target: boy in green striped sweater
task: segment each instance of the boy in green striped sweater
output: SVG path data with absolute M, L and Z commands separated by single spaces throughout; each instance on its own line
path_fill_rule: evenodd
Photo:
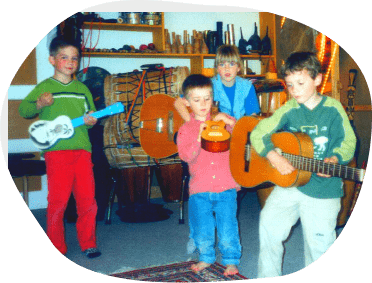
M 20 104 L 19 113 L 25 118 L 31 118 L 38 115 L 41 120 L 51 121 L 61 115 L 66 115 L 71 119 L 85 115 L 84 119 L 85 125 L 74 128 L 74 135 L 68 139 L 62 139 L 47 150 L 41 152 L 45 158 L 47 178 L 48 182 L 47 235 L 56 248 L 63 254 L 67 254 L 63 217 L 70 196 L 73 192 L 76 202 L 78 218 L 76 224 L 78 241 L 84 254 L 91 259 L 100 255 L 96 245 L 96 224 L 97 204 L 94 196 L 95 186 L 91 156 L 91 145 L 88 134 L 88 129 L 97 123 L 97 119 L 86 114 L 96 111 L 90 90 L 82 83 L 72 78 L 73 74 L 77 71 L 80 57 L 79 47 L 73 45 L 59 38 L 54 38 L 51 43 L 49 61 L 54 66 L 54 75 L 38 84 Z
M 314 147 L 314 159 L 332 163 L 346 164 L 353 158 L 356 145 L 356 138 L 347 116 L 340 102 L 330 97 L 320 95 L 316 90 L 322 81 L 321 66 L 317 56 L 310 52 L 299 52 L 291 54 L 282 67 L 281 71 L 292 99 L 279 109 L 270 117 L 262 120 L 251 133 L 251 142 L 257 153 L 268 159 L 273 167 L 283 175 L 291 174 L 295 169 L 289 161 L 275 150 L 271 138 L 272 134 L 281 130 L 306 133 L 311 137 Z M 261 212 L 259 228 L 260 246 L 258 274 L 259 278 L 278 276 L 282 275 L 283 243 L 287 238 L 293 225 L 300 219 L 303 228 L 305 252 L 305 265 L 308 265 L 320 257 L 332 244 L 336 238 L 335 228 L 343 194 L 343 184 L 342 179 L 319 173 L 313 173 L 309 182 L 301 187 L 283 188 L 276 186 L 268 198 L 264 207 Z

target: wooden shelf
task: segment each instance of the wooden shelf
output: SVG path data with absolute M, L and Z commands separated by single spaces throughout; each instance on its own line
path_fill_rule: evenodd
M 106 57 L 104 58 L 111 57 L 116 58 L 125 57 L 132 58 L 130 57 L 136 58 L 140 57 L 147 58 L 180 58 L 180 59 L 184 58 L 188 59 L 193 58 L 200 58 L 201 60 L 206 59 L 214 59 L 216 55 L 214 54 L 177 54 L 155 53 L 144 53 L 124 52 L 82 52 L 82 57 Z M 241 55 L 241 59 L 257 59 L 255 60 L 262 59 L 274 58 L 274 55 Z
M 129 31 L 140 32 L 152 32 L 153 38 L 153 42 L 160 53 L 139 53 L 103 52 L 83 52 L 82 57 L 111 58 L 165 58 L 190 59 L 190 73 L 193 74 L 202 73 L 204 66 L 204 59 L 215 59 L 216 54 L 167 54 L 163 53 L 165 49 L 164 17 L 163 11 L 161 14 L 161 25 L 130 24 L 90 22 L 84 22 L 82 28 L 82 29 L 95 30 Z M 261 37 L 266 30 L 266 26 L 269 25 L 270 37 L 272 39 L 273 55 L 262 55 L 257 54 L 247 55 L 241 55 L 241 59 L 253 60 L 257 60 L 273 58 L 275 62 L 276 60 L 275 22 L 274 14 L 264 12 L 260 12 L 260 23 Z M 264 76 L 259 74 L 252 77 L 260 77 Z M 262 60 L 261 65 L 264 69 L 264 63 Z
M 163 25 L 153 25 L 133 24 L 129 24 L 111 23 L 107 23 L 101 22 L 103 23 L 97 22 L 84 22 L 82 27 L 83 29 L 102 30 L 126 31 L 137 31 L 150 32 L 155 30 L 162 29 Z

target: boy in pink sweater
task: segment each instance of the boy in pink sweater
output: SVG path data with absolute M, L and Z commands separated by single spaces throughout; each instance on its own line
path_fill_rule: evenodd
M 183 93 L 192 112 L 190 121 L 181 126 L 178 132 L 177 142 L 179 155 L 181 159 L 188 163 L 190 175 L 189 190 L 189 215 L 190 239 L 194 242 L 199 254 L 199 262 L 190 267 L 195 272 L 199 272 L 215 262 L 216 258 L 215 243 L 215 231 L 217 227 L 218 247 L 222 256 L 222 264 L 227 266 L 224 275 L 232 275 L 238 273 L 237 265 L 240 263 L 241 251 L 237 217 L 237 191 L 239 187 L 234 180 L 229 170 L 229 151 L 218 153 L 208 152 L 201 148 L 201 134 L 206 126 L 205 121 L 210 120 L 210 113 L 213 100 L 213 90 L 211 80 L 203 75 L 190 75 L 184 82 L 182 88 Z M 226 129 L 231 132 L 236 120 L 232 117 L 224 113 L 219 113 L 212 120 L 217 121 L 223 121 L 226 125 Z

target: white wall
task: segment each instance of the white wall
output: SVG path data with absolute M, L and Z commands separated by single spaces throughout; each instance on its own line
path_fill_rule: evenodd
M 216 21 L 222 21 L 224 32 L 227 28 L 227 24 L 234 24 L 236 45 L 240 37 L 240 27 L 242 27 L 244 37 L 247 41 L 254 31 L 254 21 L 259 25 L 259 13 L 255 12 L 232 12 L 228 13 L 218 12 L 164 12 L 165 28 L 172 32 L 182 35 L 185 29 L 190 35 L 194 29 L 198 31 L 211 30 L 216 30 Z M 117 73 L 129 72 L 135 69 L 140 69 L 140 65 L 154 63 L 163 63 L 165 67 L 186 66 L 190 68 L 190 61 L 187 59 L 175 59 L 137 58 L 133 59 L 117 58 L 89 58 L 83 58 L 81 67 L 85 67 L 89 65 L 90 67 L 97 66 L 105 69 L 112 74 Z M 97 48 L 119 48 L 126 44 L 133 45 L 137 48 L 142 44 L 147 44 L 152 42 L 152 33 L 134 32 L 102 31 L 93 30 L 91 38 L 87 42 L 87 47 L 89 47 L 91 42 L 94 47 L 97 43 Z M 52 36 L 56 32 L 53 28 L 49 35 L 46 35 L 39 43 L 36 48 L 37 72 L 37 83 L 53 75 L 53 69 L 48 60 L 48 45 Z M 42 191 L 29 192 L 29 205 L 30 209 L 46 208 L 47 204 L 47 187 L 46 176 L 42 176 Z M 20 140 L 8 140 L 8 153 L 15 153 L 37 151 L 30 141 L 26 139 Z M 8 99 L 23 99 L 31 91 L 34 86 L 11 86 L 8 91 Z M 103 12 L 99 15 L 105 19 L 118 18 L 118 12 Z M 257 72 L 260 72 L 260 64 L 257 62 L 248 66 Z M 205 67 L 213 68 L 213 60 L 205 60 Z M 87 30 L 84 35 L 87 36 Z

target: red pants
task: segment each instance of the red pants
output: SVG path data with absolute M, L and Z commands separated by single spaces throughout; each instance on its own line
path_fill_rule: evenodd
M 47 234 L 53 244 L 62 254 L 66 254 L 67 248 L 65 240 L 64 219 L 64 213 L 66 209 L 68 201 L 72 192 L 75 198 L 78 218 L 76 223 L 77 235 L 80 246 L 83 251 L 87 249 L 96 247 L 96 223 L 97 205 L 94 197 L 95 189 L 95 185 L 93 171 L 93 165 L 91 159 L 91 153 L 84 150 L 63 150 L 61 151 L 49 152 L 45 153 L 46 170 L 48 183 L 47 231 Z

